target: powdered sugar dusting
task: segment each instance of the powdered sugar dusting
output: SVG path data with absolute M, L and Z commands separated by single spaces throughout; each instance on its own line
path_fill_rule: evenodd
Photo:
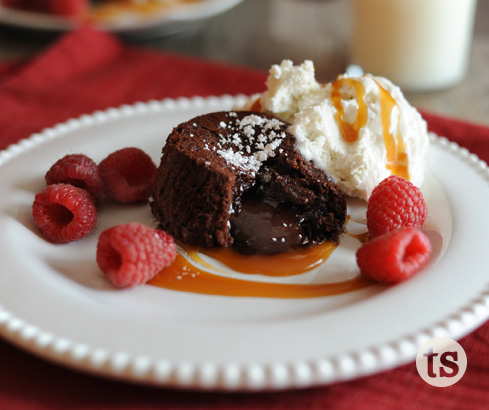
M 225 159 L 228 164 L 242 170 L 254 173 L 258 172 L 262 164 L 270 157 L 275 156 L 275 150 L 279 147 L 286 135 L 283 130 L 287 124 L 277 119 L 271 119 L 255 114 L 251 114 L 239 119 L 234 111 L 228 114 L 228 122 L 221 121 L 219 126 L 228 131 L 227 135 L 219 134 L 220 137 L 216 151 L 218 155 Z
M 217 153 L 222 157 L 230 164 L 238 168 L 246 169 L 251 171 L 256 172 L 260 169 L 262 160 L 257 159 L 253 156 L 247 156 L 243 155 L 239 152 L 235 152 L 232 148 L 230 148 L 223 150 L 218 150 Z

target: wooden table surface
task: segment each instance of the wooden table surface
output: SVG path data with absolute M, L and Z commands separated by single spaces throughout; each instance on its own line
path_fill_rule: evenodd
M 224 13 L 192 25 L 181 32 L 168 36 L 144 38 L 122 38 L 129 43 L 153 49 L 169 50 L 201 57 L 212 60 L 245 66 L 267 71 L 272 64 L 287 58 L 299 63 L 306 59 L 314 60 L 318 79 L 328 82 L 346 69 L 349 32 L 348 0 L 245 0 L 236 7 Z M 407 98 L 413 105 L 425 110 L 482 124 L 489 125 L 489 0 L 478 0 L 476 20 L 467 78 L 460 84 L 452 88 L 436 92 L 406 93 Z M 0 26 L 0 62 L 33 56 L 56 39 L 59 34 L 28 31 Z

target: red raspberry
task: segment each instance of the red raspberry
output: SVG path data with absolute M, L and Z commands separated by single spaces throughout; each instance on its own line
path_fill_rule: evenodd
M 176 256 L 176 246 L 171 236 L 162 231 L 154 229 L 139 223 L 134 222 L 115 226 L 104 231 L 99 236 L 96 259 L 100 268 L 117 287 L 131 287 L 145 283 L 154 277 L 165 267 L 171 264 Z
M 366 217 L 368 230 L 371 238 L 375 237 L 397 228 L 410 226 L 422 229 L 427 217 L 428 210 L 422 194 L 420 190 L 410 182 L 405 179 L 398 176 L 390 176 L 382 181 L 373 191 L 368 202 Z
M 428 237 L 419 229 L 411 227 L 406 227 L 394 230 L 379 236 L 364 244 L 357 251 L 356 256 L 358 265 L 362 274 L 376 281 L 386 284 L 392 284 L 400 282 L 409 278 L 422 269 L 428 262 L 431 251 L 431 244 Z
M 34 221 L 41 231 L 45 238 L 55 243 L 65 243 L 78 240 L 88 235 L 93 229 L 97 221 L 97 212 L 91 196 L 86 190 L 67 184 L 52 184 L 36 195 L 32 206 Z
M 151 159 L 145 152 L 138 148 L 131 147 L 119 150 L 111 154 L 99 164 L 99 170 L 104 186 L 104 190 L 107 196 L 119 202 L 130 202 L 143 201 L 147 200 L 152 192 L 157 169 Z
M 66 183 L 82 188 L 88 191 L 96 203 L 100 199 L 103 193 L 102 183 L 97 164 L 90 158 L 83 154 L 69 154 L 58 160 L 49 170 L 45 176 L 47 184 Z

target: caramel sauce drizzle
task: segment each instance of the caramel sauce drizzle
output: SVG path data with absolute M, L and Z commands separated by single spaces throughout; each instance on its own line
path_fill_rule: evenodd
M 372 282 L 361 275 L 352 279 L 334 283 L 316 284 L 289 284 L 251 281 L 234 278 L 230 275 L 224 276 L 213 274 L 198 267 L 192 262 L 196 262 L 206 268 L 217 269 L 202 259 L 198 254 L 202 252 L 238 272 L 271 276 L 289 276 L 306 272 L 325 262 L 337 246 L 329 242 L 319 245 L 311 246 L 289 253 L 269 256 L 259 255 L 252 256 L 242 255 L 229 248 L 221 248 L 200 250 L 196 248 L 187 248 L 188 259 L 179 253 L 172 265 L 164 269 L 147 284 L 168 289 L 201 294 L 227 296 L 256 297 L 283 298 L 307 298 L 342 294 L 370 286 Z
M 406 145 L 402 137 L 400 129 L 400 109 L 397 103 L 394 99 L 378 82 L 374 80 L 379 88 L 381 108 L 381 117 L 384 141 L 387 152 L 387 169 L 391 170 L 391 175 L 397 175 L 408 180 L 410 179 L 408 168 L 408 158 L 406 152 Z M 395 108 L 397 108 L 397 125 L 394 133 L 391 132 L 391 123 L 392 113 Z
M 331 95 L 332 102 L 336 109 L 335 119 L 340 129 L 343 139 L 348 142 L 353 142 L 357 140 L 359 131 L 367 124 L 368 116 L 368 109 L 364 100 L 365 90 L 362 84 L 353 78 L 346 78 L 344 79 L 338 80 L 332 83 L 332 97 Z M 353 123 L 351 123 L 344 121 L 344 108 L 341 102 L 341 89 L 345 83 L 354 88 L 359 108 L 358 109 L 357 115 Z
M 250 107 L 249 111 L 262 111 L 261 99 L 259 96 L 253 103 Z
M 293 252 L 273 255 L 246 255 L 238 253 L 231 248 L 215 248 L 199 249 L 191 248 L 187 250 L 190 258 L 195 261 L 207 267 L 214 268 L 210 265 L 205 263 L 197 254 L 200 252 L 222 263 L 237 272 L 251 274 L 260 274 L 266 276 L 289 276 L 301 274 L 311 270 L 326 261 L 338 245 L 331 242 L 326 242 L 319 245 L 305 246 L 297 249 Z
M 343 139 L 348 142 L 353 142 L 357 140 L 360 129 L 366 125 L 368 117 L 368 108 L 364 100 L 365 90 L 363 84 L 354 78 L 343 78 L 332 83 L 332 102 L 336 109 L 335 119 L 339 127 Z M 400 110 L 398 104 L 394 99 L 376 80 L 372 78 L 379 88 L 380 109 L 383 137 L 386 150 L 387 168 L 391 173 L 391 175 L 397 175 L 409 180 L 410 176 L 408 170 L 408 158 L 406 152 L 406 145 L 402 137 L 400 130 Z M 354 123 L 345 122 L 344 118 L 345 111 L 341 101 L 341 89 L 346 84 L 354 88 L 358 105 L 358 111 Z M 397 106 L 397 125 L 393 133 L 391 127 L 392 116 L 393 112 Z

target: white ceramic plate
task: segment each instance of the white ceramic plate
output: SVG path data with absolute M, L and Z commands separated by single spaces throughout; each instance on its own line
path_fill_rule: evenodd
M 146 285 L 130 290 L 116 290 L 104 279 L 95 262 L 95 250 L 98 233 L 109 226 L 133 220 L 153 224 L 148 206 L 102 206 L 96 233 L 78 242 L 62 245 L 49 244 L 39 236 L 31 218 L 31 205 L 35 194 L 44 187 L 44 174 L 54 161 L 68 153 L 84 152 L 98 162 L 115 149 L 136 145 L 148 152 L 157 164 L 166 137 L 174 126 L 199 114 L 230 108 L 243 99 L 225 96 L 220 98 L 167 100 L 134 105 L 83 116 L 35 135 L 0 153 L 0 336 L 30 352 L 69 367 L 99 375 L 143 383 L 165 386 L 238 390 L 291 388 L 331 383 L 374 373 L 413 360 L 419 346 L 432 337 L 442 336 L 460 338 L 482 323 L 489 315 L 487 267 L 489 260 L 485 238 L 489 229 L 486 206 L 489 202 L 489 173 L 486 165 L 474 156 L 444 139 L 433 137 L 430 154 L 431 162 L 423 190 L 430 212 L 427 228 L 437 248 L 430 266 L 409 281 L 393 287 L 376 285 L 343 295 L 306 299 L 283 299 L 211 296 L 173 291 Z M 341 244 L 328 262 L 312 273 L 272 280 L 298 282 L 333 281 L 358 275 L 354 257 L 355 245 L 344 236 Z
M 243 0 L 202 0 L 198 2 L 172 8 L 149 14 L 142 14 L 134 12 L 121 12 L 113 16 L 110 20 L 96 21 L 95 25 L 102 29 L 125 35 L 159 35 L 170 34 L 183 29 L 189 24 L 225 12 L 238 4 Z M 0 23 L 22 28 L 50 31 L 65 31 L 75 28 L 79 23 L 72 19 L 8 8 L 0 4 Z

